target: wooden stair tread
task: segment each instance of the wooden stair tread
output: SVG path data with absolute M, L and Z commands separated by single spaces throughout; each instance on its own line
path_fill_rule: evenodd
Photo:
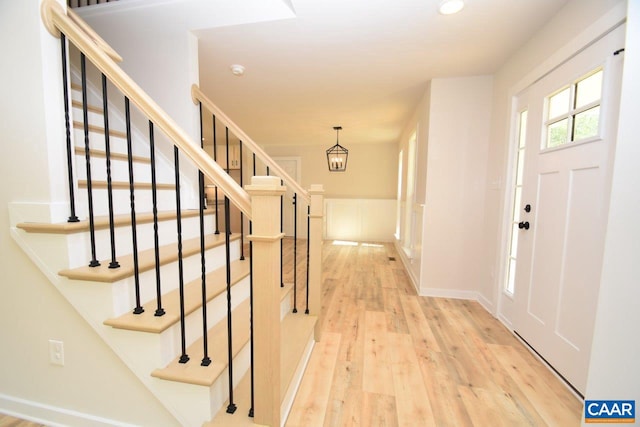
M 104 110 L 100 107 L 95 106 L 91 105 L 87 105 L 87 110 L 97 114 L 103 114 Z M 82 109 L 82 102 L 77 100 L 72 100 L 72 106 L 76 108 Z M 82 90 L 81 89 L 81 87 L 74 87 L 72 84 L 72 89 Z
M 203 338 L 198 339 L 186 349 L 190 359 L 188 363 L 179 363 L 179 357 L 177 357 L 164 368 L 155 370 L 150 374 L 154 377 L 166 380 L 205 386 L 211 386 L 228 365 L 227 338 L 227 317 L 225 316 L 222 320 L 212 327 L 207 334 L 211 364 L 203 367 L 200 363 L 203 357 Z M 232 313 L 232 357 L 236 356 L 250 339 L 250 324 L 249 319 L 250 307 L 248 299 L 236 307 Z
M 128 181 L 112 181 L 112 189 L 129 189 L 130 185 Z M 106 189 L 108 185 L 107 181 L 100 181 L 92 180 L 92 189 Z M 156 190 L 170 190 L 175 189 L 175 185 L 170 183 L 156 183 Z M 152 183 L 148 182 L 135 182 L 134 185 L 136 189 L 152 189 Z M 87 180 L 78 180 L 78 188 L 87 188 Z
M 128 161 L 128 155 L 124 153 L 118 153 L 110 152 L 110 160 Z M 106 158 L 106 151 L 102 150 L 90 149 L 90 156 L 100 158 Z M 132 155 L 132 161 L 136 163 L 145 163 L 150 164 L 150 159 L 146 157 L 137 155 Z M 75 146 L 75 154 L 85 156 L 85 148 L 80 146 Z
M 72 223 L 67 222 L 50 224 L 51 223 L 19 223 L 16 227 L 30 233 L 65 234 L 69 234 L 89 231 L 89 220 L 83 220 L 78 222 Z M 131 214 L 114 215 L 114 227 L 130 226 L 131 222 Z M 94 218 L 94 228 L 97 230 L 109 228 L 109 216 L 99 216 Z M 136 213 L 136 225 L 144 224 L 153 222 L 153 213 Z M 174 220 L 177 216 L 175 211 L 162 211 L 157 213 L 158 221 Z M 181 214 L 182 219 L 199 216 L 199 210 L 184 210 Z M 213 215 L 215 212 L 211 209 L 205 209 L 204 215 Z
M 126 139 L 127 137 L 126 132 L 119 131 L 117 130 L 109 129 L 109 136 L 114 137 Z M 105 128 L 96 125 L 89 124 L 88 129 L 91 132 L 105 134 Z M 84 130 L 84 126 L 82 122 L 78 121 L 74 121 L 73 126 L 75 129 Z
M 240 381 L 234 391 L 234 403 L 238 408 L 235 414 L 230 414 L 226 413 L 226 409 L 229 403 L 228 399 L 221 409 L 211 421 L 204 423 L 202 427 L 247 427 L 256 426 L 252 418 L 248 416 L 248 411 L 251 406 L 251 376 L 249 370 Z
M 141 314 L 127 313 L 119 317 L 106 320 L 104 324 L 115 328 L 145 332 L 160 333 L 179 321 L 180 316 L 179 295 L 179 289 L 175 289 L 161 296 L 165 315 L 158 317 L 154 315 L 157 305 L 157 299 L 148 302 L 143 305 L 145 311 Z M 207 274 L 206 278 L 207 290 L 206 302 L 210 301 L 226 290 L 226 266 L 221 267 Z M 201 285 L 201 277 L 184 285 L 185 315 L 189 315 L 202 306 Z M 233 286 L 249 275 L 250 267 L 250 261 L 247 257 L 244 261 L 236 260 L 231 263 L 231 285 Z
M 317 316 L 307 315 L 300 311 L 297 313 L 290 313 L 281 321 L 281 383 L 281 398 L 284 397 L 297 368 L 301 358 L 312 334 L 317 320 Z
M 112 283 L 125 278 L 133 276 L 134 272 L 133 254 L 120 256 L 118 260 L 120 268 L 110 269 L 108 267 L 110 260 L 102 261 L 100 266 L 96 267 L 83 266 L 78 268 L 61 270 L 58 274 L 73 280 L 80 280 Z M 138 253 L 138 265 L 140 273 L 155 268 L 155 248 L 151 248 Z M 176 261 L 178 259 L 177 242 L 159 247 L 159 256 L 161 265 Z M 182 250 L 183 258 L 200 253 L 200 237 L 191 239 L 183 240 Z M 205 237 L 205 248 L 208 249 L 225 244 L 225 236 L 222 232 L 221 234 L 210 234 Z M 240 238 L 240 234 L 235 233 L 230 236 L 232 241 L 236 240 Z

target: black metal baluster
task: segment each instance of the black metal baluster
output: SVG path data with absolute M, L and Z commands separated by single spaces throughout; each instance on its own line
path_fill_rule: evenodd
M 283 276 L 283 239 L 280 239 L 280 277 L 281 287 L 284 287 Z M 284 195 L 281 195 L 281 215 L 280 222 L 281 227 L 280 232 L 283 233 L 284 231 Z M 284 185 L 284 182 L 281 178 L 281 185 Z
M 89 132 L 87 94 L 86 69 L 86 60 L 85 55 L 81 53 L 81 75 L 82 83 L 83 115 L 83 124 L 85 151 L 87 187 L 88 198 L 89 220 L 90 241 L 91 253 L 91 260 L 89 264 L 90 267 L 96 267 L 100 265 L 96 257 L 96 251 L 95 232 L 93 206 L 91 168 L 90 149 Z
M 73 158 L 74 154 L 71 139 L 71 131 L 69 113 L 69 101 L 67 64 L 66 43 L 66 39 L 65 35 L 61 33 L 61 49 L 62 63 L 63 85 L 64 108 L 65 112 L 66 143 L 67 153 L 67 164 L 70 204 L 70 215 L 67 222 L 73 223 L 79 221 L 75 211 L 75 201 L 73 175 Z
M 234 413 L 238 407 L 234 404 L 233 393 L 233 364 L 232 331 L 231 289 L 231 272 L 230 265 L 231 261 L 230 256 L 230 235 L 231 233 L 227 225 L 225 233 L 225 243 L 226 271 L 227 313 L 228 353 L 228 364 L 229 386 L 229 404 L 226 411 L 228 413 Z M 225 218 L 225 222 L 228 226 L 230 222 L 230 213 L 229 200 L 226 195 L 224 200 Z
M 108 110 L 107 79 L 103 73 L 102 76 L 103 104 L 104 127 L 105 131 L 105 152 L 106 162 L 107 184 L 108 209 L 111 250 L 111 261 L 108 267 L 112 269 L 121 267 L 116 258 L 115 228 L 114 223 L 113 198 L 112 191 L 111 162 L 110 139 L 109 129 Z
M 293 197 L 294 217 L 294 241 L 293 264 L 293 313 L 298 313 L 297 306 L 297 193 L 294 193 Z
M 254 386 L 254 346 L 253 323 L 253 255 L 252 251 L 253 247 L 253 243 L 251 240 L 249 244 L 250 256 L 250 348 L 251 364 L 250 368 L 251 382 L 251 407 L 248 414 L 249 417 L 254 417 L 254 405 L 255 401 Z M 256 157 L 255 153 L 252 153 L 253 165 L 252 166 L 253 177 L 256 173 Z M 252 234 L 252 221 L 249 221 L 249 233 Z
M 189 361 L 189 357 L 186 352 L 185 312 L 184 301 L 184 281 L 183 266 L 182 243 L 181 205 L 180 202 L 180 186 L 179 163 L 179 155 L 178 148 L 174 146 L 175 181 L 176 203 L 177 221 L 176 219 L 177 227 L 178 266 L 179 282 L 180 312 L 181 344 L 181 356 L 178 363 L 186 363 Z
M 253 255 L 252 251 L 253 247 L 253 243 L 250 239 L 249 244 L 250 270 L 250 293 L 249 297 L 250 301 L 250 380 L 251 386 L 250 409 L 248 415 L 250 417 L 254 417 L 254 347 L 253 324 Z M 252 221 L 249 221 L 249 233 L 252 234 Z M 254 174 L 255 172 L 255 152 L 253 158 Z
M 242 211 L 240 211 L 240 260 L 245 260 L 244 251 L 244 215 Z M 243 187 L 243 149 L 242 151 L 243 145 L 241 139 L 239 142 L 239 159 L 240 165 L 239 163 L 240 177 L 240 187 Z
M 219 227 L 219 220 L 218 193 L 218 189 L 217 184 L 214 189 L 215 197 L 215 233 L 216 235 L 220 234 Z M 215 115 L 212 115 L 213 125 L 213 156 L 214 162 L 217 162 L 217 147 L 216 124 L 216 119 Z
M 229 132 L 228 127 L 225 127 L 225 138 L 226 158 L 226 166 L 225 170 L 228 174 L 230 173 L 229 156 Z
M 162 306 L 161 278 L 160 269 L 159 243 L 158 220 L 157 197 L 156 174 L 155 150 L 154 129 L 153 123 L 149 120 L 150 159 L 152 189 L 152 207 L 153 219 L 154 241 L 155 272 L 156 278 L 156 298 L 157 304 L 154 316 L 159 317 L 163 316 L 166 313 Z
M 201 284 L 203 328 L 203 358 L 201 362 L 201 366 L 208 366 L 211 364 L 211 360 L 208 355 L 208 337 L 207 314 L 207 297 L 206 274 L 205 243 L 204 214 L 204 199 L 205 195 L 204 188 L 204 176 L 203 172 L 199 170 L 199 201 L 200 199 L 199 210 L 200 240 L 201 266 Z M 200 129 L 201 149 L 204 149 L 203 131 L 202 124 L 202 104 L 199 102 L 200 114 Z
M 226 162 L 226 169 L 227 174 L 230 174 L 229 153 L 229 131 L 228 127 L 225 126 L 225 130 Z M 232 234 L 230 220 L 226 215 L 226 211 L 225 213 L 225 225 L 226 231 L 230 234 Z M 226 194 L 225 197 L 226 199 Z
M 134 178 L 133 167 L 132 139 L 131 134 L 130 111 L 130 104 L 129 99 L 125 96 L 125 115 L 126 125 L 127 147 L 129 178 L 130 201 L 131 213 L 131 224 L 133 251 L 134 273 L 134 282 L 136 305 L 133 312 L 135 314 L 140 314 L 144 312 L 140 299 L 139 266 L 138 261 L 137 238 L 137 232 L 135 206 Z
M 309 266 L 310 256 L 309 252 L 310 244 L 310 204 L 307 207 L 307 246 L 306 269 L 306 305 L 305 314 L 309 314 Z

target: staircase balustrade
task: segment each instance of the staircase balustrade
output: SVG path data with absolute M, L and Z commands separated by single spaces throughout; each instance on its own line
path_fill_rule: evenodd
M 218 197 L 222 190 L 224 206 L 227 339 L 226 339 L 229 402 L 225 412 L 235 413 L 237 406 L 234 400 L 234 348 L 232 316 L 232 246 L 231 203 L 240 211 L 240 235 L 232 240 L 239 241 L 239 261 L 245 260 L 244 235 L 245 219 L 249 226 L 249 344 L 251 364 L 251 401 L 248 415 L 263 425 L 280 425 L 280 287 L 283 287 L 284 184 L 293 189 L 293 313 L 298 313 L 298 294 L 297 274 L 298 210 L 301 201 L 307 204 L 307 275 L 305 288 L 307 314 L 319 315 L 320 302 L 316 304 L 316 311 L 309 308 L 309 293 L 320 296 L 320 270 L 308 273 L 311 246 L 321 263 L 321 233 L 310 234 L 312 211 L 321 218 L 322 197 L 314 199 L 252 140 L 194 86 L 191 91 L 195 101 L 197 97 L 200 111 L 200 148 L 114 62 L 120 57 L 72 11 L 65 12 L 55 0 L 43 0 L 43 19 L 51 33 L 61 38 L 69 194 L 69 222 L 79 222 L 75 192 L 79 182 L 77 173 L 86 173 L 90 251 L 89 267 L 100 268 L 97 245 L 103 242 L 96 239 L 94 192 L 106 186 L 91 177 L 101 155 L 94 145 L 103 141 L 96 136 L 96 126 L 90 124 L 90 114 L 95 114 L 97 109 L 90 106 L 87 59 L 98 71 L 101 86 L 102 122 L 104 126 L 104 172 L 106 173 L 109 247 L 100 247 L 100 253 L 109 251 L 110 260 L 108 268 L 115 271 L 121 268 L 116 252 L 115 209 L 123 209 L 122 203 L 114 203 L 115 188 L 128 189 L 135 305 L 129 312 L 140 317 L 145 311 L 141 286 L 136 197 L 150 189 L 152 218 L 156 306 L 152 316 L 160 318 L 168 313 L 162 302 L 161 258 L 168 258 L 165 254 L 161 256 L 160 231 L 159 231 L 159 190 L 175 190 L 175 258 L 177 265 L 177 292 L 179 293 L 180 364 L 188 363 L 182 200 L 187 169 L 180 170 L 181 157 L 190 160 L 197 170 L 200 271 L 200 310 L 202 311 L 202 356 L 200 366 L 207 367 L 213 363 L 209 352 L 207 303 L 210 301 L 207 282 L 207 230 L 205 226 L 207 192 L 204 180 L 214 183 L 215 231 L 212 234 L 220 234 Z M 74 170 L 68 44 L 73 44 L 80 52 L 84 170 Z M 148 123 L 149 170 L 151 182 L 148 189 L 138 179 L 141 168 L 136 162 L 141 160 L 134 147 L 134 133 L 132 129 L 131 102 Z M 109 111 L 115 94 L 108 94 L 108 85 L 113 85 L 123 96 L 126 155 L 117 152 L 112 139 Z M 159 129 L 173 145 L 173 184 L 158 182 L 156 130 Z M 212 116 L 213 154 L 205 152 L 202 117 L 204 106 Z M 115 158 L 127 161 L 128 183 L 114 181 L 112 162 Z M 216 123 L 224 125 L 226 165 L 219 166 L 217 129 L 221 129 Z M 243 189 L 247 147 L 253 159 L 251 185 Z M 238 142 L 238 158 L 230 164 L 230 131 Z M 258 159 L 266 169 L 266 175 L 279 174 L 262 181 L 255 177 Z M 230 175 L 231 170 L 239 169 L 238 183 Z M 254 277 L 254 261 L 260 277 Z M 280 262 L 279 280 L 275 265 Z M 314 209 L 310 202 L 320 204 Z

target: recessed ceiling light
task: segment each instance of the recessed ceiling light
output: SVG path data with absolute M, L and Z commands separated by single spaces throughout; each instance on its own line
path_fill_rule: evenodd
M 448 15 L 457 13 L 464 8 L 464 0 L 445 0 L 440 3 L 439 12 L 444 15 Z
M 231 72 L 236 76 L 241 76 L 243 75 L 245 70 L 244 66 L 237 64 L 235 64 L 230 66 Z

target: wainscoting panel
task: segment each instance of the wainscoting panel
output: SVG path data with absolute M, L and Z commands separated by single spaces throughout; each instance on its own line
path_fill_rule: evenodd
M 328 240 L 345 240 L 371 242 L 390 242 L 394 240 L 394 236 L 396 220 L 396 199 L 325 199 L 325 233 L 324 238 Z

